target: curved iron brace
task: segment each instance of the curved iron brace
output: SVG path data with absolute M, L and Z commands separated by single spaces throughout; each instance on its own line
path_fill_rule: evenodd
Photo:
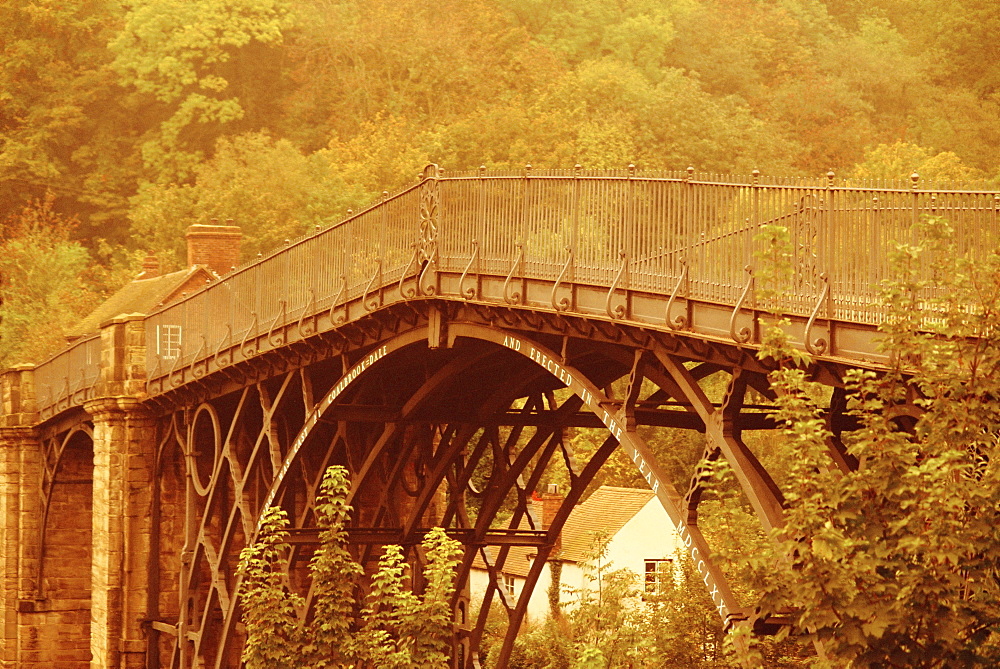
M 509 287 L 515 272 L 521 264 L 523 260 L 523 244 L 519 241 L 516 245 L 517 251 L 509 273 L 506 278 L 503 287 L 503 297 L 505 302 L 510 305 L 520 304 L 522 299 L 521 291 L 510 291 Z
M 224 366 L 228 366 L 232 361 L 232 352 L 230 351 L 224 360 L 220 361 L 220 354 L 223 348 L 231 341 L 232 333 L 232 328 L 231 323 L 227 323 L 226 327 L 227 333 L 225 337 L 221 340 L 215 352 L 213 361 L 218 369 Z
M 258 323 L 258 316 L 256 311 L 251 311 L 251 317 L 252 315 L 251 323 L 246 332 L 241 342 L 240 349 L 245 358 L 252 357 L 258 353 L 258 349 L 254 346 L 247 348 L 247 342 Z
M 425 279 L 431 271 L 436 272 L 436 252 L 435 255 L 427 260 L 417 280 L 417 289 L 420 294 L 428 296 L 432 296 L 437 293 L 437 289 L 434 283 L 427 285 Z
M 342 303 L 346 297 L 347 287 L 347 278 L 345 273 L 341 277 L 342 284 L 341 288 L 337 295 L 332 302 L 328 314 L 331 324 L 335 326 L 344 323 L 347 318 L 347 308 L 345 303 L 343 313 L 336 316 L 334 315 L 337 305 Z
M 72 393 L 69 399 L 71 405 L 74 404 L 81 404 L 87 400 L 86 373 L 85 369 L 82 365 L 80 369 L 80 378 L 78 383 Z M 77 401 L 77 395 L 82 392 L 83 394 L 83 398 Z
M 381 294 L 377 301 L 368 302 L 368 297 L 375 282 L 378 278 L 381 289 L 382 261 L 381 257 L 377 262 L 376 270 L 373 274 L 366 287 L 362 297 L 362 303 L 366 311 L 373 312 L 381 306 Z
M 307 313 L 315 312 L 315 291 L 310 287 L 309 292 L 310 298 L 303 308 L 298 321 L 297 327 L 300 337 L 304 339 L 308 336 L 314 334 L 317 330 L 316 316 L 312 316 L 311 323 L 305 328 L 303 328 L 303 322 Z
M 812 329 L 819 313 L 829 294 L 830 284 L 828 275 L 824 272 L 819 275 L 823 283 L 823 288 L 806 326 L 804 337 L 806 350 L 812 355 L 820 356 L 826 353 L 829 345 L 827 339 L 818 336 L 814 341 L 812 338 Z
M 197 362 L 203 351 L 208 347 L 207 338 L 203 333 L 201 336 L 202 343 L 192 360 L 191 367 L 192 378 L 199 379 L 205 376 L 208 372 L 209 358 L 206 358 L 199 374 L 199 367 Z
M 55 404 L 57 411 L 59 410 L 59 404 L 63 401 L 64 397 L 68 398 L 71 392 L 70 384 L 69 379 L 69 375 L 64 376 L 64 383 L 56 399 Z
M 183 350 L 178 350 L 177 355 L 174 359 L 174 361 L 167 375 L 170 382 L 171 387 L 177 387 L 183 384 L 183 368 L 181 368 L 180 378 L 176 379 L 175 380 L 174 375 L 178 370 L 178 366 L 183 356 Z
M 620 282 L 628 267 L 628 259 L 624 250 L 619 250 L 619 257 L 622 262 L 621 266 L 607 294 L 605 302 L 605 310 L 608 316 L 614 320 L 618 320 L 622 318 L 626 315 L 626 308 L 622 305 L 618 305 L 612 309 L 611 305 L 611 301 Z
M 273 346 L 283 346 L 286 342 L 287 336 L 283 331 L 277 339 L 274 338 L 273 334 L 275 326 L 279 323 L 279 319 L 283 325 L 287 319 L 287 303 L 285 299 L 281 299 L 279 302 L 281 306 L 280 311 L 276 315 L 269 328 L 267 336 L 267 341 Z
M 416 296 L 419 285 L 419 274 L 417 277 L 417 287 L 404 288 L 404 283 L 410 268 L 416 264 L 419 254 L 419 247 L 417 243 L 411 243 L 413 253 L 408 263 L 404 268 L 399 280 L 398 287 L 399 292 L 402 299 L 411 299 Z
M 686 282 L 688 271 L 688 264 L 686 259 L 682 259 L 680 262 L 682 266 L 682 271 L 667 302 L 665 310 L 665 316 L 666 324 L 673 330 L 683 330 L 688 324 L 688 319 L 686 314 L 678 315 L 675 319 L 670 317 L 674 303 L 679 293 L 680 287 Z
M 157 389 L 154 393 L 152 390 L 153 379 L 160 373 L 162 365 L 162 358 L 157 355 L 156 364 L 153 369 L 148 375 L 149 381 L 147 381 L 147 391 L 151 394 L 158 394 L 163 393 L 164 378 L 160 377 Z M 51 396 L 51 389 L 50 394 Z
M 473 254 L 464 270 L 459 282 L 459 293 L 465 300 L 470 300 L 478 297 L 479 288 L 478 283 L 478 276 L 479 274 L 477 266 L 477 286 L 466 289 L 463 288 L 465 280 L 473 264 L 478 260 L 479 254 L 479 244 L 478 240 L 472 239 L 473 250 Z
M 560 298 L 557 303 L 556 294 L 559 288 L 569 271 L 574 259 L 574 252 L 572 248 L 567 246 L 565 249 L 568 253 L 565 263 L 553 286 L 550 298 L 550 302 L 554 310 L 558 312 L 563 312 L 568 310 L 571 304 L 570 300 L 565 297 Z
M 748 295 L 754 284 L 754 278 L 752 266 L 748 265 L 744 268 L 748 275 L 747 282 L 741 295 L 735 306 L 730 319 L 729 329 L 731 338 L 738 344 L 747 343 L 751 341 L 753 334 L 752 329 L 745 327 L 741 328 L 738 333 L 736 330 L 736 320 Z

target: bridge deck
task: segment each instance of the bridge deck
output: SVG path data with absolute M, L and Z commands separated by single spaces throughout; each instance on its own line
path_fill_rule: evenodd
M 886 313 L 878 285 L 892 274 L 889 258 L 893 242 L 910 239 L 912 225 L 928 215 L 949 219 L 959 248 L 976 254 L 984 237 L 997 233 L 1000 193 L 923 189 L 914 184 L 892 187 L 851 187 L 830 177 L 821 180 L 714 177 L 680 173 L 554 171 L 513 174 L 462 173 L 445 176 L 431 165 L 417 184 L 327 228 L 303 238 L 146 318 L 148 394 L 154 396 L 256 356 L 353 321 L 381 308 L 415 299 L 433 298 L 632 323 L 649 328 L 752 346 L 759 340 L 760 314 L 777 310 L 791 316 L 790 336 L 813 354 L 864 366 L 884 361 L 876 346 L 876 328 Z M 84 402 L 91 396 L 99 375 L 100 340 L 94 335 L 36 367 L 37 400 L 43 420 Z M 769 238 L 760 232 L 783 229 L 789 274 L 771 285 L 772 299 L 757 299 L 761 269 L 774 266 Z

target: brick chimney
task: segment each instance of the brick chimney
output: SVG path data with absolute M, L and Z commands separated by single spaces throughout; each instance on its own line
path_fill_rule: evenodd
M 160 268 L 158 259 L 154 256 L 148 256 L 143 260 L 142 271 L 142 279 L 149 279 L 160 276 Z
M 187 240 L 188 256 L 188 266 L 199 265 L 204 265 L 217 274 L 222 275 L 228 273 L 232 267 L 239 264 L 241 240 L 242 236 L 241 230 L 238 226 L 230 225 L 217 225 L 213 218 L 212 225 L 195 224 L 190 226 L 185 235 Z
M 566 498 L 559 491 L 559 486 L 556 484 L 547 484 L 546 491 L 541 497 L 542 509 L 542 518 L 541 523 L 543 529 L 548 529 L 551 523 Z M 561 532 L 555 543 L 554 552 L 558 553 L 561 548 Z

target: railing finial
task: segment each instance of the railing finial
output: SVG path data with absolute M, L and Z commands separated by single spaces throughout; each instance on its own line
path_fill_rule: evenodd
M 636 171 L 636 167 L 635 165 L 630 163 L 628 166 L 628 170 L 629 178 L 631 178 L 635 176 Z
M 918 188 L 918 183 L 920 179 L 920 175 L 916 172 L 915 172 L 910 175 L 911 184 L 911 188 L 915 190 Z
M 835 172 L 831 169 L 826 173 L 827 180 L 827 184 L 828 188 L 832 188 L 834 184 Z
M 759 185 L 760 175 L 760 170 L 754 169 L 751 174 L 752 176 L 752 185 Z
M 695 170 L 694 166 L 690 166 L 686 169 L 687 175 L 687 180 L 689 181 L 693 178 Z

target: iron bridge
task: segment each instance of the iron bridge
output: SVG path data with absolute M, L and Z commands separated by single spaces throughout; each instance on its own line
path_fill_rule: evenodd
M 817 180 L 643 172 L 545 171 L 444 173 L 432 164 L 414 185 L 299 240 L 152 314 L 123 315 L 49 360 L 4 372 L 0 470 L 3 660 L 20 666 L 237 667 L 243 641 L 236 564 L 267 504 L 286 508 L 293 525 L 292 581 L 300 575 L 317 541 L 311 507 L 321 474 L 329 464 L 344 464 L 351 474 L 351 549 L 370 570 L 385 543 L 400 543 L 417 565 L 416 545 L 428 527 L 442 525 L 464 545 L 455 609 L 453 666 L 475 667 L 488 613 L 500 609 L 510 623 L 500 658 L 503 667 L 535 584 L 571 508 L 617 448 L 625 450 L 676 526 L 723 620 L 745 621 L 750 603 L 738 601 L 698 522 L 703 479 L 696 467 L 678 480 L 648 445 L 681 429 L 705 434 L 704 459 L 726 459 L 764 531 L 782 525 L 783 492 L 743 438 L 748 431 L 771 429 L 769 367 L 757 355 L 765 314 L 783 312 L 793 341 L 812 356 L 812 376 L 829 387 L 830 465 L 847 471 L 857 466 L 838 436 L 853 427 L 845 417 L 844 371 L 852 367 L 880 368 L 876 329 L 887 312 L 877 286 L 891 274 L 887 254 L 893 240 L 907 241 L 913 223 L 930 214 L 949 218 L 960 245 L 974 253 L 982 230 L 997 231 L 1000 193 L 929 188 L 921 183 L 848 185 L 831 174 Z M 787 230 L 792 270 L 766 301 L 756 295 L 769 225 Z M 566 501 L 546 528 L 537 525 L 529 503 L 547 468 L 566 471 Z M 514 599 L 497 582 L 512 546 L 531 546 L 537 555 L 522 593 Z M 481 599 L 471 601 L 467 578 L 477 555 L 487 566 L 493 582 Z M 582 428 L 603 429 L 603 441 L 590 453 L 575 451 L 571 437 Z M 176 352 L 155 344 L 168 329 L 180 340 Z M 513 516 L 501 527 L 497 515 L 513 503 Z

